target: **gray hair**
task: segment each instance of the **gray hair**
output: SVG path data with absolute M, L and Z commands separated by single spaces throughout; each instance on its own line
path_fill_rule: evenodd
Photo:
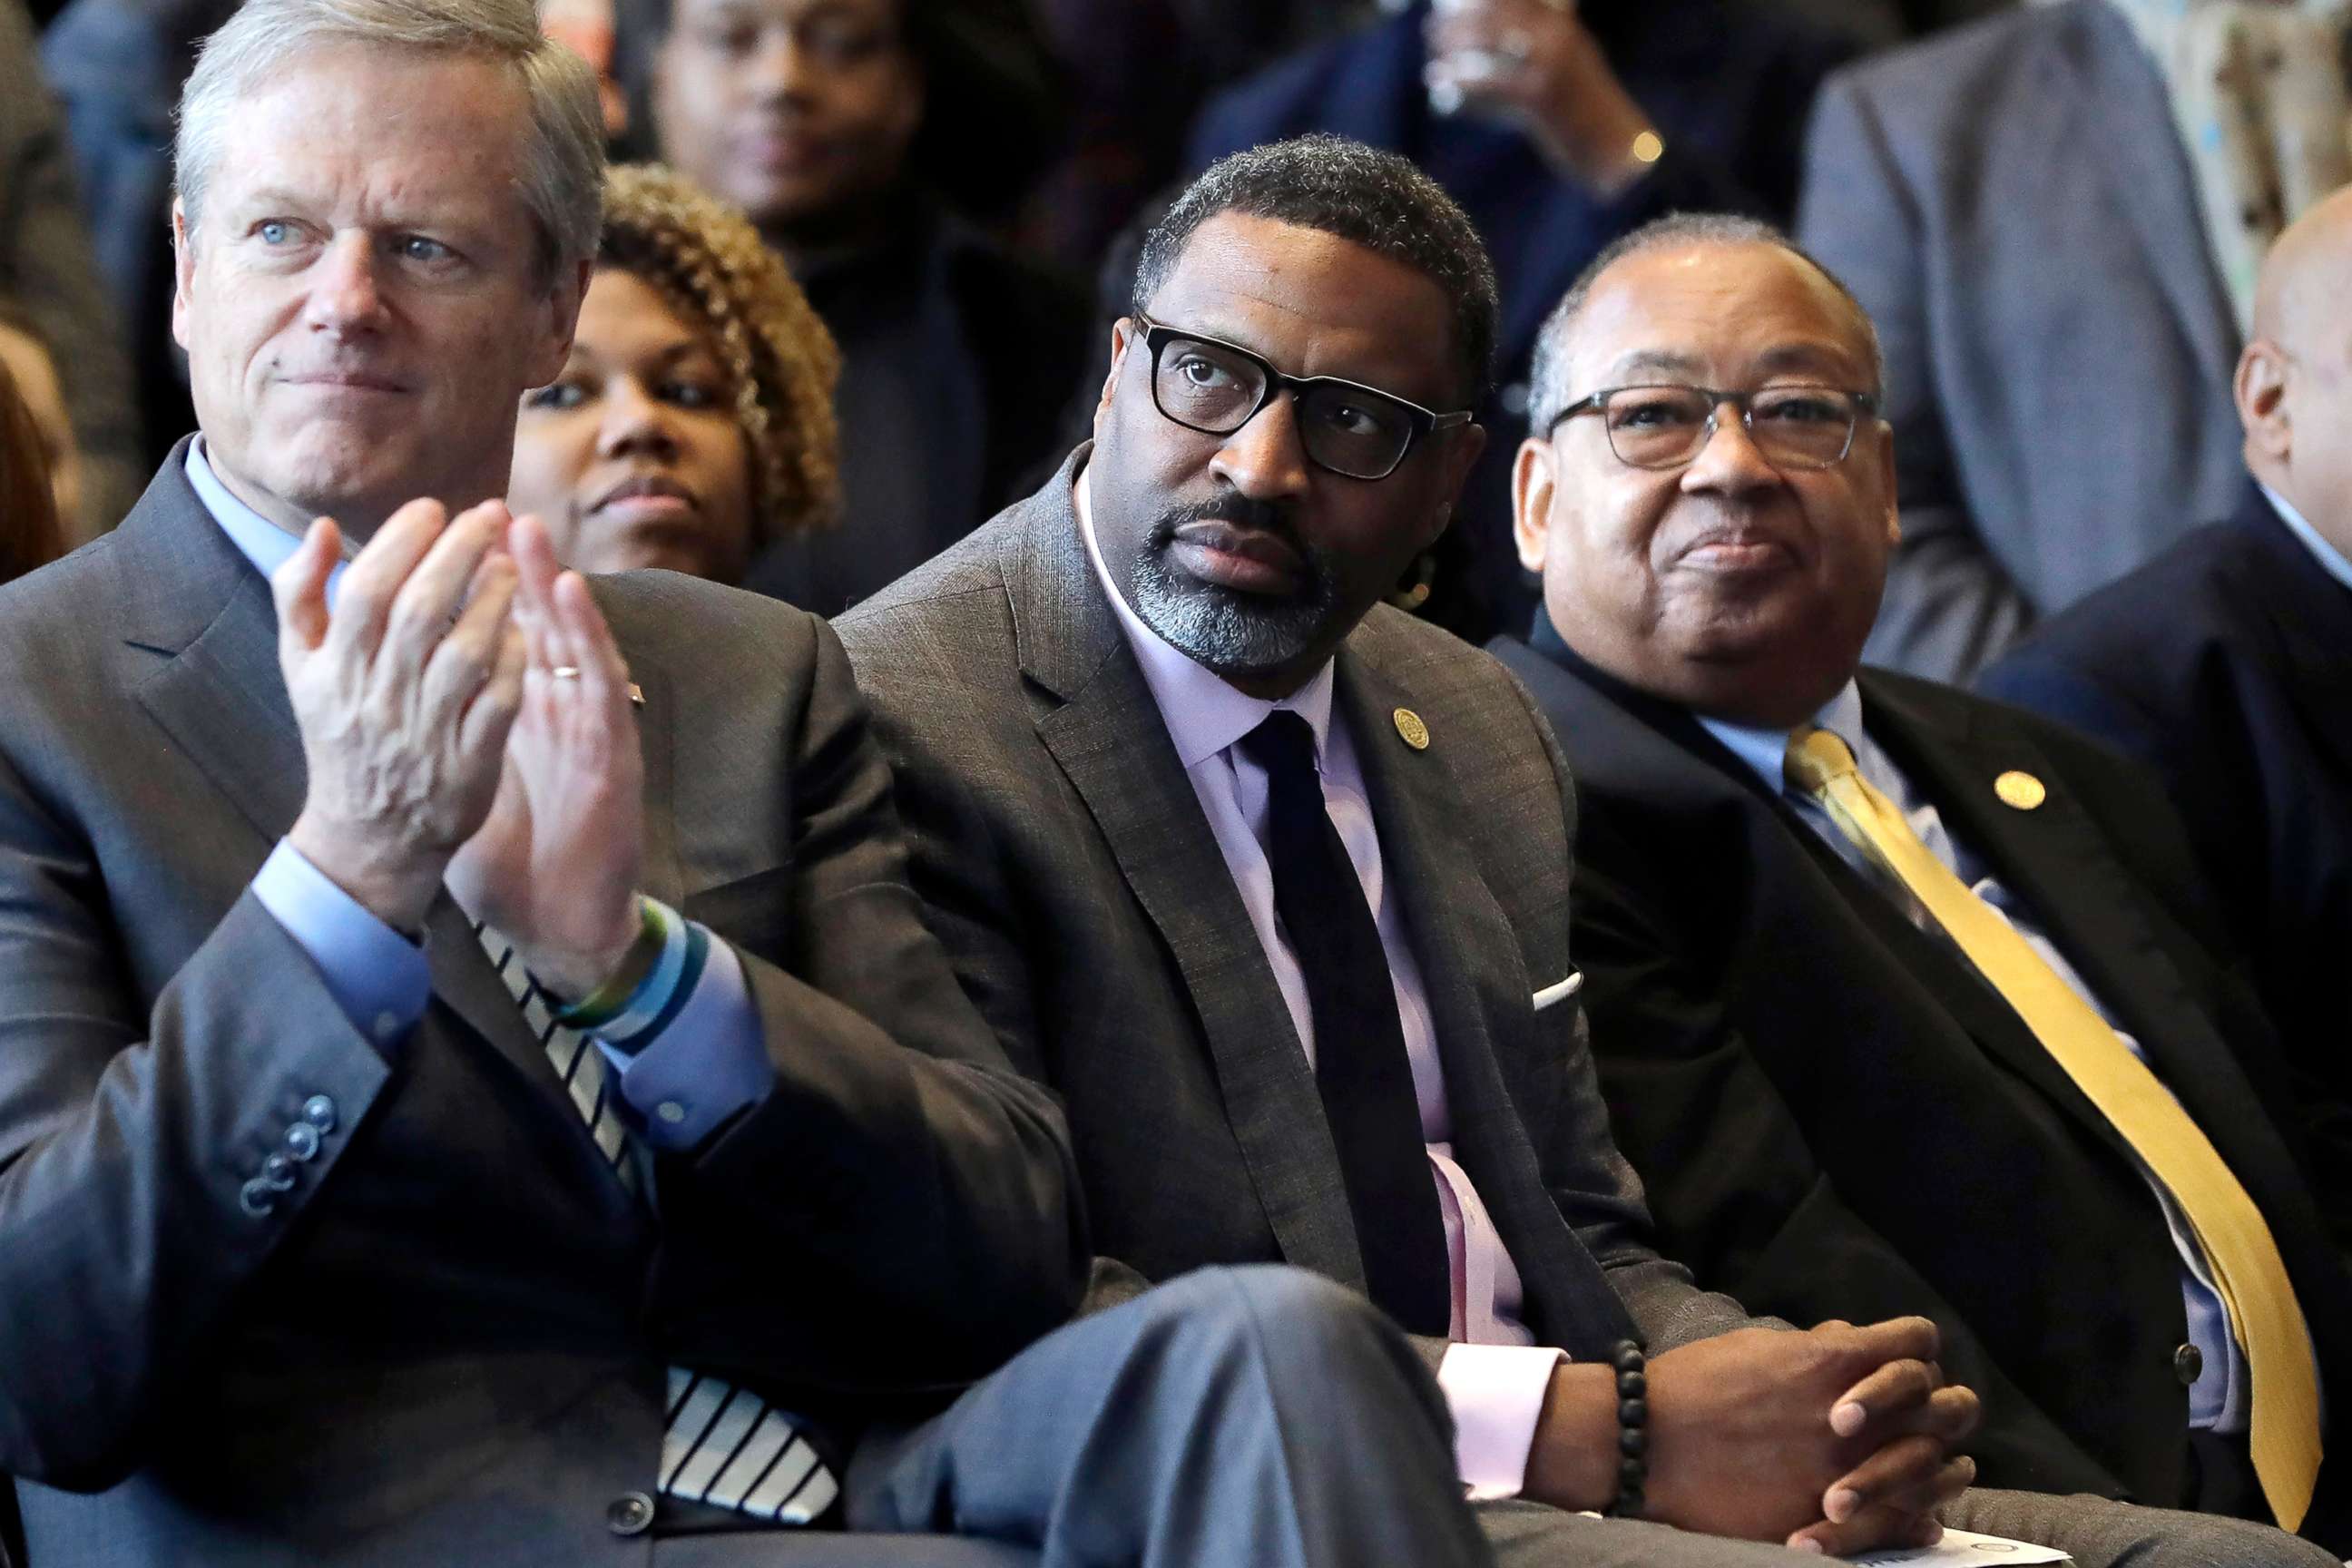
M 176 188 L 192 234 L 198 224 L 205 187 L 219 155 L 226 126 L 238 101 L 296 55 L 321 47 L 348 44 L 471 55 L 504 64 L 526 92 L 530 126 L 521 153 L 520 195 L 534 224 L 542 286 L 595 256 L 602 219 L 603 124 L 593 73 L 580 56 L 542 35 L 531 0 L 247 0 L 233 17 L 207 39 L 182 93 L 174 149 Z
M 1638 254 L 1675 247 L 1761 245 L 1781 249 L 1803 261 L 1826 279 L 1851 309 L 1867 348 L 1873 394 L 1882 392 L 1885 375 L 1884 356 L 1875 327 L 1864 307 L 1843 281 L 1779 227 L 1759 220 L 1729 215 L 1674 213 L 1656 218 L 1612 242 L 1581 271 L 1543 324 L 1535 347 L 1529 376 L 1531 432 L 1547 435 L 1574 397 L 1567 384 L 1575 327 L 1598 279 L 1619 262 Z

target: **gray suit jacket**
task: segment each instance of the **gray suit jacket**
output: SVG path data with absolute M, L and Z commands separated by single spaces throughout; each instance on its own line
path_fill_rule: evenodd
M 1205 1265 L 1286 1260 L 1361 1289 L 1362 1260 L 1313 1076 L 1262 950 L 1145 680 L 1091 567 L 1069 500 L 1084 447 L 1043 489 L 839 623 L 897 775 L 919 888 L 961 977 L 1017 1066 L 1053 1085 L 1068 1107 L 1098 1249 L 1097 1300 Z M 1339 655 L 1337 708 L 1354 730 L 1391 882 L 1401 890 L 1437 1030 L 1458 1157 L 1491 1211 L 1526 1284 L 1528 1321 L 1542 1341 L 1587 1357 L 1635 1332 L 1661 1348 L 1748 1321 L 1735 1302 L 1696 1291 L 1681 1268 L 1654 1255 L 1637 1178 L 1612 1144 L 1577 1005 L 1534 1012 L 1532 992 L 1567 975 L 1572 795 L 1557 746 L 1519 686 L 1488 656 L 1401 613 L 1378 608 Z M 1425 719 L 1433 742 L 1418 752 L 1401 742 L 1392 714 L 1408 706 Z
M 2103 0 L 2032 5 L 1846 69 L 1828 80 L 1814 110 L 1798 232 L 1804 244 L 1853 288 L 1877 324 L 1887 357 L 1888 414 L 1896 433 L 1903 538 L 1867 657 L 1873 663 L 1960 682 L 2032 623 L 2144 562 L 2202 519 L 2228 511 L 2241 484 L 2240 434 L 2229 391 L 2240 335 L 2205 247 L 2203 222 L 2164 85 L 2129 25 Z
M 621 1492 L 652 1489 L 671 1363 L 730 1375 L 843 1431 L 865 1415 L 931 1408 L 1066 1315 L 1084 1281 L 1070 1156 L 1057 1110 L 1008 1068 L 920 923 L 881 764 L 839 648 L 821 622 L 772 602 L 660 573 L 596 585 L 645 697 L 649 890 L 712 926 L 740 953 L 778 1075 L 772 1092 L 698 1150 L 654 1164 L 656 1222 L 615 1178 L 455 904 L 444 895 L 427 923 L 433 1003 L 408 1040 L 383 1054 L 346 1020 L 309 958 L 247 889 L 304 796 L 303 756 L 278 669 L 268 586 L 202 510 L 174 456 L 119 531 L 0 592 L 0 1466 L 16 1477 L 35 1564 L 656 1562 L 650 1540 L 614 1541 L 604 1509 Z M 269 1215 L 244 1213 L 238 1191 L 319 1096 L 332 1104 L 323 1147 Z

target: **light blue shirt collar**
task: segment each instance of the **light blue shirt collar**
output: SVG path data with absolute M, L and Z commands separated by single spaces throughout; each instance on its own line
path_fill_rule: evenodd
M 1771 792 L 1780 793 L 1784 781 L 1784 760 L 1791 731 L 1740 726 L 1694 713 L 1700 725 L 1764 779 Z M 1815 727 L 1835 733 L 1859 754 L 1862 746 L 1864 709 L 1857 684 L 1852 679 L 1818 711 L 1812 721 Z
M 232 493 L 210 467 L 201 434 L 190 442 L 184 464 L 185 476 L 202 505 L 238 550 L 265 578 L 271 576 L 299 548 L 300 540 L 266 519 Z M 339 563 L 329 577 L 328 596 L 331 608 L 348 562 Z
M 2279 493 L 2264 483 L 2259 488 L 2287 528 L 2300 540 L 2327 574 L 2347 588 L 2352 588 L 2352 561 L 2323 537 L 2295 508 Z

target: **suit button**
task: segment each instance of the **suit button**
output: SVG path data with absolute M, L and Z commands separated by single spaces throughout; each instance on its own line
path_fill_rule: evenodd
M 284 1153 L 272 1153 L 264 1162 L 259 1178 L 263 1184 L 276 1192 L 290 1191 L 296 1184 L 295 1174 L 296 1163 Z
M 246 1182 L 239 1193 L 239 1206 L 246 1214 L 256 1218 L 267 1216 L 274 1211 L 276 1195 L 269 1186 L 258 1178 Z
M 2176 1351 L 2173 1360 L 2173 1368 L 2179 1383 L 2185 1387 L 2193 1385 L 2201 1374 L 2204 1360 L 2200 1350 L 2195 1344 L 2182 1343 Z
M 331 1098 L 324 1095 L 315 1095 L 307 1100 L 302 1109 L 302 1118 L 320 1133 L 331 1132 L 337 1125 L 336 1107 Z
M 320 1131 L 308 1122 L 295 1122 L 288 1128 L 285 1140 L 287 1150 L 295 1160 L 306 1163 L 314 1159 L 320 1150 L 321 1141 Z
M 608 1505 L 606 1517 L 608 1529 L 614 1536 L 632 1537 L 644 1533 L 652 1525 L 655 1510 L 653 1500 L 643 1492 L 630 1491 L 615 1499 Z

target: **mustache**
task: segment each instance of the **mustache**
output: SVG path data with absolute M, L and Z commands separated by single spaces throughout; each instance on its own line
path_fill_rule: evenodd
M 1237 494 L 1226 494 L 1170 509 L 1154 521 L 1145 538 L 1148 550 L 1164 552 L 1181 529 L 1192 524 L 1212 521 L 1260 531 L 1276 536 L 1307 560 L 1314 556 L 1297 530 L 1294 507 L 1289 503 L 1261 500 Z

